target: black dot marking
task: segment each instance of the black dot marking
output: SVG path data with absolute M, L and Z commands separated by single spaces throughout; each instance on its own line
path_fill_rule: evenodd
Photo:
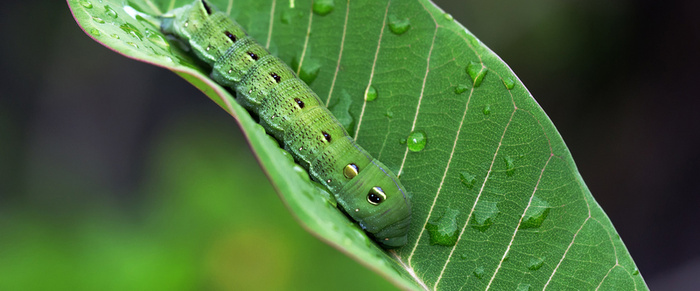
M 254 53 L 250 52 L 247 52 L 247 53 L 252 59 L 256 61 L 258 60 L 258 56 Z
M 368 200 L 373 203 L 377 204 L 381 202 L 381 200 L 380 196 L 373 193 L 369 193 L 371 194 L 368 194 Z
M 269 74 L 273 77 L 272 78 L 277 82 L 275 83 L 280 83 L 281 79 L 281 77 L 275 73 L 274 72 L 272 73 Z
M 331 142 L 331 137 L 327 132 L 323 131 L 322 130 L 322 134 L 324 138 L 327 142 Z
M 371 189 L 370 190 L 367 196 L 367 200 L 370 204 L 374 205 L 378 205 L 383 202 L 386 198 L 386 195 L 381 187 L 376 186 Z
M 203 7 L 204 7 L 208 15 L 211 15 L 212 13 L 211 9 L 206 2 L 207 1 L 202 0 Z
M 295 98 L 294 101 L 296 102 L 300 109 L 303 109 L 305 105 L 304 106 L 303 100 L 302 102 L 299 98 Z
M 232 34 L 228 31 L 225 31 L 225 34 L 234 44 L 237 40 L 236 36 Z

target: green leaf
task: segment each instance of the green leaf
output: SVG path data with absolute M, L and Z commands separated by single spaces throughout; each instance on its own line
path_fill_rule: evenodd
M 212 0 L 212 4 L 235 19 L 255 38 L 290 65 L 339 116 L 357 142 L 397 173 L 405 187 L 412 193 L 413 213 L 408 245 L 396 250 L 383 251 L 333 205 L 307 175 L 222 88 L 208 78 L 208 71 L 174 42 L 167 42 L 157 28 L 157 16 L 191 1 L 119 0 L 67 0 L 78 23 L 95 40 L 123 55 L 170 69 L 199 88 L 238 121 L 260 163 L 289 209 L 308 231 L 405 289 L 428 289 L 648 289 L 612 224 L 583 183 L 569 152 L 553 124 L 508 66 L 468 31 L 429 1 L 319 1 L 314 5 L 309 1 Z

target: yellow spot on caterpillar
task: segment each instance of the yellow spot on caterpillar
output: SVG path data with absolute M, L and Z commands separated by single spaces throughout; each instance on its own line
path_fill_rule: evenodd
M 353 163 L 349 163 L 351 164 L 346 165 L 343 170 L 343 173 L 346 178 L 351 179 L 358 175 L 359 171 L 359 168 Z

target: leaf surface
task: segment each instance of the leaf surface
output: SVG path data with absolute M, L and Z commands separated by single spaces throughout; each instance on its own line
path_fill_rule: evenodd
M 209 1 L 245 27 L 249 34 L 292 67 L 311 86 L 361 146 L 392 169 L 412 195 L 413 213 L 408 245 L 386 252 L 367 238 L 363 231 L 337 210 L 301 167 L 235 102 L 229 92 L 209 79 L 207 69 L 159 32 L 155 17 L 191 1 L 119 0 L 67 0 L 78 23 L 95 40 L 123 55 L 170 69 L 199 88 L 239 122 L 260 163 L 288 207 L 307 230 L 405 289 L 492 289 L 496 290 L 563 289 L 648 289 L 612 224 L 583 183 L 569 152 L 553 124 L 508 66 L 468 31 L 429 1 L 259 1 Z

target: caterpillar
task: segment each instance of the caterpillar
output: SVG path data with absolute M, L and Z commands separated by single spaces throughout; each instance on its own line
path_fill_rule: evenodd
M 278 140 L 285 150 L 291 153 L 297 163 L 307 169 L 311 178 L 326 187 L 333 195 L 342 210 L 381 245 L 386 248 L 396 248 L 406 244 L 411 215 L 411 206 L 409 196 L 395 174 L 355 142 L 327 108 L 323 106 L 318 96 L 280 59 L 272 54 L 248 35 L 241 26 L 204 0 L 196 0 L 191 4 L 177 8 L 161 16 L 161 30 L 187 44 L 198 58 L 212 68 L 210 77 L 220 85 L 231 88 L 235 91 L 236 101 L 258 117 L 266 132 Z

